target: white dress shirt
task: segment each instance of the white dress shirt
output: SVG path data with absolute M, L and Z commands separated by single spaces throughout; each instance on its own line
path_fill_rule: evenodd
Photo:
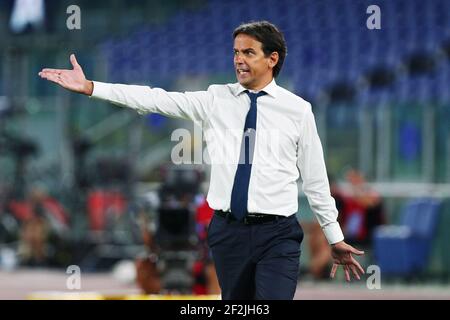
M 263 89 L 267 93 L 257 99 L 257 125 L 255 143 L 248 197 L 248 212 L 289 216 L 298 212 L 298 188 L 299 170 L 303 181 L 303 190 L 316 217 L 323 230 L 328 242 L 332 244 L 344 240 L 343 234 L 337 220 L 338 214 L 334 200 L 331 195 L 322 149 L 310 103 L 280 86 L 274 80 Z M 216 210 L 229 211 L 234 178 L 239 159 L 243 130 L 247 113 L 250 107 L 250 100 L 243 87 L 239 83 L 222 85 L 210 85 L 207 91 L 187 92 L 168 92 L 162 89 L 145 86 L 114 84 L 95 82 L 92 97 L 108 101 L 121 106 L 126 106 L 136 110 L 139 114 L 155 113 L 192 120 L 203 129 L 211 164 L 211 174 L 207 200 L 210 207 Z

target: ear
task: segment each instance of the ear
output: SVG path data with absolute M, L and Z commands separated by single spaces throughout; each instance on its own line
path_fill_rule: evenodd
M 270 56 L 269 57 L 268 65 L 272 70 L 275 67 L 279 60 L 279 56 L 278 52 L 272 52 Z

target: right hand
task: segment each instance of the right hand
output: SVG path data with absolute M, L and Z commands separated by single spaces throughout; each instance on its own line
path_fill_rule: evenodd
M 92 95 L 93 89 L 93 85 L 92 81 L 87 80 L 80 65 L 78 63 L 74 54 L 70 54 L 70 61 L 73 67 L 73 70 L 56 69 L 52 69 L 46 68 L 39 72 L 39 76 L 44 79 L 51 81 L 58 84 L 64 88 L 74 92 L 81 93 L 87 95 Z

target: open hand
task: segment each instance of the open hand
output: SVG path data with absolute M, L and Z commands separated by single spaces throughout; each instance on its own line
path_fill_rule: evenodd
M 365 274 L 364 270 L 358 262 L 352 255 L 353 254 L 360 256 L 365 252 L 358 250 L 342 241 L 332 245 L 332 250 L 331 252 L 333 260 L 333 264 L 332 269 L 330 275 L 331 278 L 334 278 L 337 269 L 339 265 L 343 265 L 346 280 L 350 282 L 350 272 L 353 273 L 354 277 L 360 280 L 360 275 Z
M 93 90 L 93 85 L 92 81 L 87 80 L 81 67 L 78 63 L 74 54 L 70 54 L 70 61 L 73 67 L 73 70 L 57 69 L 52 69 L 46 68 L 39 72 L 39 76 L 44 79 L 51 81 L 58 84 L 64 88 L 74 92 L 91 95 Z

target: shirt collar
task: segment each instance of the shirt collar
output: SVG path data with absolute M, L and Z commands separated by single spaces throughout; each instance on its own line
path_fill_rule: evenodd
M 277 87 L 278 87 L 276 83 L 275 78 L 273 78 L 271 82 L 265 87 L 260 90 L 261 91 L 263 91 L 275 98 L 276 97 Z M 234 93 L 236 97 L 237 96 L 238 96 L 245 91 L 249 89 L 244 88 L 241 84 L 237 83 L 237 86 Z

